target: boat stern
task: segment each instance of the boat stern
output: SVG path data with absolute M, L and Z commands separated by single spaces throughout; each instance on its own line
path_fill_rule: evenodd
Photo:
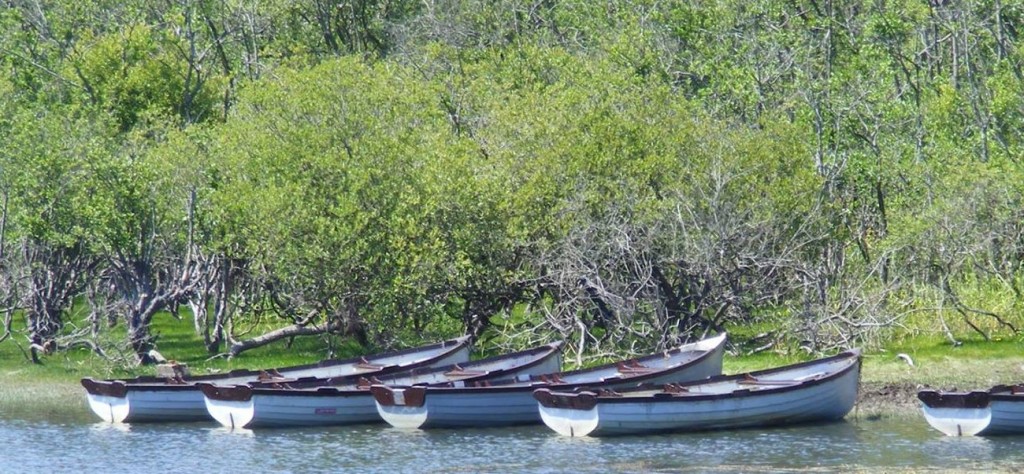
M 599 427 L 599 417 L 595 394 L 588 392 L 576 393 L 555 393 L 547 389 L 539 389 L 534 392 L 534 398 L 538 401 L 540 416 L 545 425 L 563 436 L 576 437 L 587 436 Z
M 100 381 L 90 378 L 83 378 L 81 383 L 87 392 L 88 403 L 91 410 L 103 420 L 109 423 L 123 423 L 130 413 L 130 407 L 126 385 L 119 381 Z
M 373 385 L 371 389 L 379 415 L 391 426 L 402 429 L 419 429 L 427 422 L 429 410 L 426 404 L 426 388 L 421 386 L 397 388 L 380 385 Z
M 948 436 L 972 436 L 977 435 L 987 428 L 991 422 L 990 396 L 988 392 L 947 393 L 928 390 L 917 393 L 922 405 L 922 410 L 925 418 L 929 425 Z
M 207 411 L 212 418 L 223 426 L 231 429 L 246 428 L 254 417 L 255 413 L 251 387 L 243 385 L 229 386 L 220 386 L 204 383 L 198 385 L 203 394 Z

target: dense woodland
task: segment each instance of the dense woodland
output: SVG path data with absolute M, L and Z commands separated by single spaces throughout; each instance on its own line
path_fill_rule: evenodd
M 150 329 L 155 317 L 190 318 L 210 354 L 232 354 L 286 338 L 333 334 L 380 348 L 469 332 L 503 348 L 564 337 L 571 357 L 661 349 L 710 331 L 750 327 L 749 351 L 783 344 L 821 351 L 852 345 L 877 346 L 894 327 L 927 327 L 956 340 L 1017 334 L 1024 297 L 1024 4 L 1005 0 L 605 0 L 591 1 L 521 0 L 0 0 L 0 343 L 22 346 L 27 360 L 83 346 L 105 356 L 128 352 L 143 364 L 160 339 Z

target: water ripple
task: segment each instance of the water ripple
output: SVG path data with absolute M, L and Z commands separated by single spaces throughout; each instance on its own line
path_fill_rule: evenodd
M 1024 467 L 1024 437 L 980 438 L 946 438 L 929 429 L 923 420 L 884 420 L 834 423 L 826 425 L 600 439 L 560 437 L 542 426 L 507 429 L 404 431 L 380 425 L 326 428 L 252 431 L 233 431 L 207 424 L 182 424 L 116 425 L 70 421 L 60 423 L 0 419 L 0 439 L 5 443 L 0 455 L 0 472 L 37 473 L 65 472 L 146 473 L 181 472 L 238 472 L 311 473 L 328 472 L 451 473 L 564 472 L 595 473 L 618 472 L 752 472 L 890 470 L 952 470 L 1019 471 Z

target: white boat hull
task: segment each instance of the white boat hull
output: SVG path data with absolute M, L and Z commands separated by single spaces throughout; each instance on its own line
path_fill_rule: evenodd
M 324 387 L 313 389 L 286 389 L 208 386 L 203 388 L 206 409 L 217 422 L 226 427 L 250 429 L 263 428 L 360 424 L 383 422 L 369 387 L 346 386 Z M 560 343 L 541 355 L 534 353 L 525 354 L 499 372 L 504 377 L 527 377 L 531 375 L 554 372 L 561 366 Z M 384 378 L 410 384 L 425 383 L 435 383 L 446 380 L 447 375 L 443 369 L 416 373 L 393 374 Z M 466 363 L 467 368 L 474 367 L 472 363 Z
M 103 420 L 109 423 L 124 423 L 130 411 L 127 397 L 119 397 L 104 395 L 87 394 L 87 399 L 91 410 Z
M 701 384 L 682 384 L 691 391 L 684 393 L 668 393 L 634 396 L 624 393 L 618 396 L 599 396 L 593 393 L 569 394 L 548 394 L 549 403 L 542 402 L 539 408 L 542 420 L 548 427 L 565 436 L 610 436 L 667 432 L 689 432 L 716 429 L 728 429 L 841 420 L 852 408 L 856 400 L 859 382 L 859 360 L 854 367 L 831 378 L 812 382 L 794 382 L 789 388 L 782 388 L 782 380 L 777 384 L 754 385 L 740 389 L 739 382 L 707 384 L 707 392 L 703 392 Z M 537 393 L 538 399 L 545 398 L 542 390 Z
M 534 390 L 539 387 L 565 388 L 570 390 L 576 387 L 593 386 L 612 389 L 635 385 L 636 381 L 621 373 L 611 373 L 608 381 L 600 379 L 562 385 L 552 385 L 540 383 L 485 387 L 460 388 L 440 387 L 416 387 L 407 389 L 396 387 L 374 387 L 375 391 L 394 391 L 393 399 L 400 397 L 404 400 L 399 403 L 381 403 L 379 398 L 375 400 L 378 413 L 383 420 L 396 428 L 413 429 L 488 427 L 510 426 L 542 423 L 537 401 L 533 397 Z M 710 349 L 710 353 L 693 363 L 681 368 L 675 367 L 661 375 L 649 376 L 639 375 L 647 383 L 660 384 L 703 379 L 721 373 L 725 337 L 723 335 L 710 342 L 717 344 L 703 349 Z M 405 390 L 416 395 L 409 397 L 423 403 L 405 403 Z
M 127 390 L 124 396 L 116 396 L 87 393 L 88 403 L 93 412 L 104 421 L 111 423 L 128 423 L 162 421 L 209 421 L 210 417 L 205 408 L 202 393 L 195 389 L 187 390 L 165 390 L 157 388 L 153 390 Z
M 925 405 L 922 409 L 926 420 L 932 427 L 948 436 L 976 436 L 989 426 L 992 418 L 991 411 L 988 407 L 984 408 L 932 408 Z
M 223 426 L 234 429 L 239 428 L 248 429 L 357 424 L 382 422 L 376 411 L 373 399 L 368 390 L 350 391 L 340 395 L 328 396 L 291 396 L 255 395 L 246 401 L 230 401 L 205 398 L 205 408 L 212 417 Z
M 165 383 L 151 377 L 146 383 L 134 383 L 130 381 L 98 381 L 84 378 L 82 382 L 86 387 L 88 402 L 91 410 L 104 421 L 112 423 L 213 421 L 207 409 L 203 395 L 196 385 L 190 383 L 182 385 Z M 424 365 L 428 367 L 444 366 L 466 362 L 470 359 L 469 344 L 449 345 L 447 349 L 442 345 L 420 354 L 399 351 L 379 356 L 370 356 L 373 364 L 360 364 L 354 363 L 331 365 L 310 364 L 289 370 L 281 369 L 278 373 L 283 377 L 291 378 L 314 377 L 340 377 L 375 373 L 381 368 L 395 369 L 404 366 Z M 243 371 L 244 375 L 227 375 L 215 378 L 197 377 L 198 381 L 207 381 L 225 385 L 244 384 L 258 380 L 258 372 Z
M 1024 434 L 1024 393 L 1017 387 L 994 387 L 991 391 L 953 392 L 921 391 L 918 396 L 922 402 L 922 411 L 926 420 L 930 426 L 948 436 L 982 436 Z

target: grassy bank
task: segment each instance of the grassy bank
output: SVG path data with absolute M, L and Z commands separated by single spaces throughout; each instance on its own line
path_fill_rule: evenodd
M 920 338 L 898 347 L 893 347 L 864 354 L 860 398 L 852 417 L 872 418 L 894 416 L 919 416 L 915 394 L 921 388 L 963 389 L 986 388 L 994 384 L 1024 381 L 1024 352 L 1019 338 L 991 342 L 969 341 L 955 348 L 944 341 Z M 78 379 L 88 376 L 98 377 L 125 376 L 151 372 L 152 368 L 142 368 L 133 372 L 126 372 L 109 366 L 84 351 L 48 357 L 41 366 L 29 364 L 13 344 L 0 345 L 0 413 L 28 419 L 92 419 Z M 325 355 L 318 341 L 305 341 L 305 346 L 271 347 L 245 354 L 234 360 L 206 359 L 199 355 L 184 358 L 194 372 L 201 373 L 239 368 L 267 367 L 314 361 Z M 789 354 L 767 353 L 743 357 L 727 356 L 724 365 L 725 373 L 745 372 L 808 359 L 810 355 L 794 352 Z M 340 357 L 353 354 L 359 350 L 353 345 L 337 345 Z M 906 354 L 912 363 L 896 354 Z
M 965 389 L 986 388 L 996 384 L 1024 382 L 1024 336 L 1005 336 L 985 342 L 980 336 L 964 337 L 959 345 L 952 345 L 940 334 L 918 329 L 888 336 L 889 344 L 864 352 L 860 399 L 852 416 L 869 418 L 887 416 L 919 416 L 916 393 L 920 388 Z M 109 354 L 113 360 L 105 360 L 82 348 L 45 357 L 41 365 L 28 363 L 24 346 L 19 347 L 17 338 L 0 342 L 0 415 L 14 414 L 21 418 L 50 419 L 92 419 L 79 380 L 84 377 L 117 378 L 153 373 L 152 366 L 128 370 L 117 360 L 127 358 L 128 354 Z M 165 314 L 155 319 L 152 333 L 158 336 L 158 348 L 165 357 L 187 364 L 194 374 L 229 371 L 234 369 L 277 367 L 314 362 L 329 356 L 346 357 L 363 354 L 364 350 L 352 341 L 336 338 L 298 338 L 293 341 L 282 341 L 247 352 L 231 360 L 209 356 L 194 333 L 189 318 L 177 319 Z M 775 350 L 747 356 L 727 355 L 723 364 L 725 373 L 738 373 L 808 360 L 813 356 L 799 349 L 780 347 Z M 736 341 L 744 339 L 743 328 L 730 329 L 730 339 Z M 252 333 L 258 333 L 267 328 L 254 328 Z M 927 328 L 927 324 L 921 323 L 912 327 Z M 111 331 L 110 337 L 124 337 Z M 905 354 L 912 364 L 897 354 Z M 969 331 L 958 332 L 972 336 Z
M 86 403 L 84 392 L 76 380 L 63 380 L 45 381 L 25 377 L 5 368 L 2 373 L 3 382 L 0 386 L 0 417 L 29 420 L 96 421 Z
M 14 414 L 21 418 L 40 419 L 73 419 L 79 416 L 92 420 L 79 379 L 84 377 L 105 378 L 119 378 L 153 374 L 154 367 L 126 368 L 125 361 L 131 358 L 131 354 L 108 351 L 107 360 L 83 348 L 43 356 L 41 365 L 29 363 L 26 345 L 15 337 L 0 343 L 0 416 Z M 176 319 L 168 314 L 161 314 L 154 321 L 152 333 L 157 336 L 159 351 L 168 359 L 187 364 L 194 374 L 226 372 L 236 369 L 278 367 L 314 362 L 330 356 L 345 357 L 361 354 L 364 350 L 353 341 L 330 338 L 298 338 L 293 341 L 284 341 L 248 351 L 231 360 L 221 357 L 212 357 L 203 350 L 202 341 L 194 333 L 189 318 Z M 115 341 L 124 341 L 123 328 L 114 328 L 107 335 Z M 15 331 L 22 329 L 15 324 Z M 115 343 L 104 347 L 116 347 Z
M 966 341 L 962 346 L 953 347 L 944 342 L 931 341 L 927 344 L 913 346 L 905 350 L 893 350 L 865 355 L 860 400 L 858 407 L 865 416 L 908 415 L 918 416 L 917 391 L 923 388 L 934 388 L 948 390 L 986 389 L 994 385 L 1024 382 L 1024 353 L 1020 339 L 986 342 L 980 341 Z M 913 366 L 896 355 L 904 354 L 910 357 Z

